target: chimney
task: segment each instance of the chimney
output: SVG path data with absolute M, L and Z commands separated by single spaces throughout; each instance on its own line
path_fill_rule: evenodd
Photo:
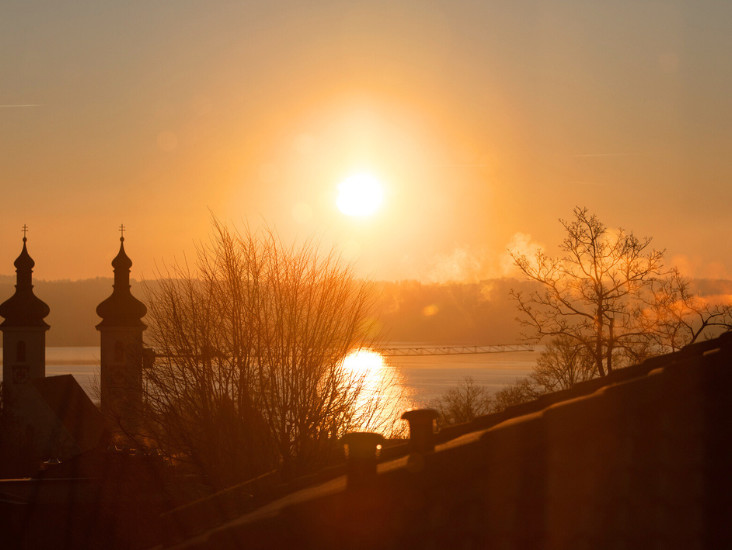
M 348 488 L 354 488 L 366 486 L 376 475 L 378 458 L 381 450 L 384 439 L 381 434 L 370 432 L 352 432 L 344 435 L 341 441 L 344 445 L 344 449 L 347 461 L 347 484 Z
M 413 453 L 425 453 L 433 451 L 435 447 L 434 436 L 434 422 L 438 415 L 437 411 L 433 409 L 413 409 L 405 412 L 400 418 L 409 422 L 410 434 L 410 451 Z

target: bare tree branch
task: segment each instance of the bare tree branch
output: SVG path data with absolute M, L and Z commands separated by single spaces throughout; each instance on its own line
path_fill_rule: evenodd
M 333 251 L 323 256 L 312 241 L 301 246 L 285 245 L 271 228 L 257 233 L 246 227 L 238 233 L 214 219 L 211 241 L 199 247 L 195 269 L 184 262 L 160 274 L 161 283 L 149 296 L 152 343 L 160 355 L 153 368 L 147 370 L 145 379 L 148 426 L 157 443 L 175 460 L 188 462 L 220 487 L 279 467 L 285 475 L 297 475 L 324 464 L 336 449 L 335 440 L 352 426 L 364 427 L 377 418 L 378 398 L 363 403 L 366 389 L 363 377 L 346 371 L 342 361 L 349 352 L 372 345 L 371 300 L 368 284 L 358 281 Z

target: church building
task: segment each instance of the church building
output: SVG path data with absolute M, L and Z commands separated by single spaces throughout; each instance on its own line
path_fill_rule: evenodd
M 29 254 L 27 248 L 27 237 L 24 235 L 22 251 L 14 263 L 16 270 L 16 279 L 15 294 L 0 305 L 0 315 L 6 320 L 0 325 L 3 335 L 3 402 L 10 405 L 19 398 L 18 394 L 31 380 L 45 377 L 45 334 L 50 326 L 43 320 L 50 312 L 49 306 L 33 293 L 32 274 L 35 263 Z
M 130 293 L 130 270 L 133 263 L 124 251 L 124 236 L 120 236 L 120 250 L 112 262 L 114 273 L 113 292 L 108 298 L 99 304 L 96 310 L 97 314 L 103 320 L 96 326 L 101 338 L 101 364 L 100 369 L 102 413 L 114 424 L 125 431 L 135 431 L 139 424 L 139 419 L 142 409 L 143 332 L 147 327 L 141 320 L 147 311 L 147 307 Z
M 50 307 L 33 293 L 32 274 L 35 263 L 28 252 L 24 226 L 23 248 L 15 263 L 17 278 L 14 295 L 0 305 L 0 315 L 5 319 L 0 326 L 3 339 L 3 400 L 5 413 L 28 437 L 24 443 L 35 457 L 65 459 L 107 444 L 110 434 L 131 433 L 138 429 L 142 404 L 143 332 L 146 327 L 141 320 L 147 311 L 146 306 L 132 295 L 130 289 L 130 271 L 132 264 L 124 249 L 124 235 L 120 240 L 120 249 L 113 261 L 114 281 L 112 294 L 99 304 L 96 311 L 102 320 L 96 327 L 100 333 L 100 369 L 101 411 L 95 406 L 75 379 L 69 375 L 45 377 L 45 335 L 50 327 L 44 320 L 50 313 Z

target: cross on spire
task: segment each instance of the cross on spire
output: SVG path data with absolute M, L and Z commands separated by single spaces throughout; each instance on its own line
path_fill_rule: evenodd
M 120 224 L 119 230 L 121 235 L 121 239 L 123 242 L 124 238 L 124 234 L 125 228 L 124 224 Z
M 25 223 L 22 228 L 23 234 L 24 234 L 23 239 L 24 243 L 27 239 L 28 226 Z

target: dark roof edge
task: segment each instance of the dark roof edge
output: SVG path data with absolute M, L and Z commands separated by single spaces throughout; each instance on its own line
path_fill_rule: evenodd
M 591 394 L 600 389 L 622 381 L 643 377 L 657 368 L 669 366 L 680 361 L 685 361 L 694 356 L 701 356 L 711 351 L 725 347 L 732 347 L 732 331 L 728 331 L 716 338 L 688 345 L 678 351 L 650 358 L 638 364 L 615 370 L 605 377 L 592 379 L 587 381 L 578 383 L 570 389 L 545 394 L 532 401 L 508 407 L 504 411 L 478 417 L 471 422 L 444 427 L 436 436 L 436 443 L 442 443 L 474 431 L 485 429 L 512 418 L 540 411 L 556 403 Z

